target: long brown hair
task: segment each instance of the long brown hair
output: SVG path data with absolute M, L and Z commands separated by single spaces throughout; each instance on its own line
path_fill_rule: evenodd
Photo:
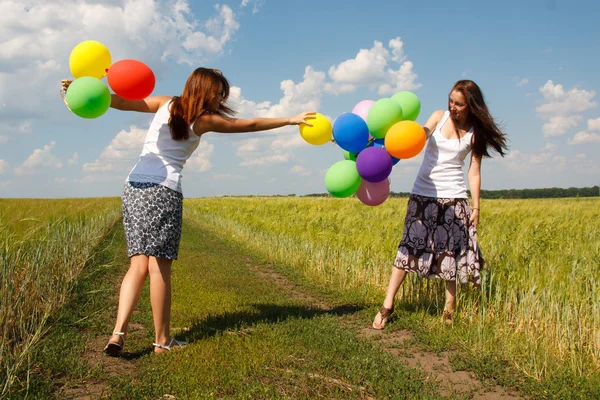
M 491 157 L 487 148 L 491 147 L 503 157 L 508 149 L 506 142 L 506 136 L 498 126 L 491 115 L 485 102 L 482 91 L 476 83 L 470 80 L 459 80 L 454 85 L 450 93 L 454 91 L 460 92 L 465 97 L 469 110 L 469 118 L 474 130 L 474 137 L 472 151 L 478 157 Z
M 232 115 L 236 112 L 226 104 L 230 90 L 230 84 L 219 70 L 206 68 L 196 68 L 188 78 L 181 96 L 174 96 L 171 103 L 170 110 L 170 117 L 168 123 L 171 133 L 171 137 L 176 141 L 189 139 L 189 127 L 204 111 L 208 111 L 205 106 L 218 94 L 221 87 L 222 100 L 217 110 L 209 110 L 222 115 Z

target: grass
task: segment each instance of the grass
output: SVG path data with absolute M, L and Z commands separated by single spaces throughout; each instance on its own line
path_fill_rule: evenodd
M 459 315 L 454 325 L 452 339 L 440 341 L 445 335 L 435 320 L 443 302 L 442 282 L 417 279 L 412 274 L 401 290 L 396 307 L 424 315 L 419 323 L 426 335 L 420 340 L 435 347 L 453 348 L 464 354 L 465 360 L 483 377 L 491 375 L 499 381 L 537 395 L 553 388 L 549 393 L 561 393 L 561 388 L 554 383 L 569 380 L 580 382 L 580 397 L 598 396 L 600 341 L 599 277 L 600 270 L 600 198 L 580 199 L 526 200 L 485 200 L 478 237 L 487 262 L 482 291 L 463 286 L 459 292 Z M 290 270 L 301 271 L 303 277 L 317 285 L 333 288 L 341 293 L 361 293 L 366 302 L 374 304 L 381 302 L 397 245 L 402 233 L 406 199 L 392 199 L 381 206 L 369 209 L 353 199 L 263 198 L 190 199 L 186 204 L 187 216 L 206 222 L 214 232 L 253 249 L 272 261 L 288 265 Z M 496 360 L 493 375 L 485 365 L 490 358 Z
M 0 317 L 0 367 L 4 372 L 0 377 L 0 396 L 10 396 L 14 385 L 27 388 L 32 362 L 32 354 L 50 328 L 49 321 L 68 301 L 71 292 L 86 264 L 94 252 L 94 248 L 101 242 L 119 216 L 116 199 L 105 199 L 86 202 L 70 200 L 62 201 L 4 200 L 0 201 Z

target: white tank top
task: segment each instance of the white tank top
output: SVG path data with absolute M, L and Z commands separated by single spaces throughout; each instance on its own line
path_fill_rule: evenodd
M 181 193 L 181 171 L 186 162 L 198 146 L 201 138 L 193 133 L 193 122 L 190 127 L 188 140 L 176 141 L 172 139 L 168 121 L 170 117 L 169 107 L 172 101 L 167 101 L 156 113 L 152 121 L 146 136 L 142 151 L 138 161 L 129 174 L 126 181 L 133 182 L 148 182 L 160 184 Z
M 464 177 L 463 168 L 465 158 L 471 150 L 471 143 L 473 132 L 473 128 L 463 137 L 459 139 L 447 139 L 441 133 L 441 128 L 448 119 L 450 114 L 446 111 L 428 141 L 423 161 L 413 187 L 412 193 L 423 196 L 437 198 L 468 198 Z

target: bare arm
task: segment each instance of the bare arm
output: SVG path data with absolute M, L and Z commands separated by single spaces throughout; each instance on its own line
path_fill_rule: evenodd
M 481 178 L 480 174 L 481 170 L 481 158 L 476 156 L 472 152 L 470 166 L 468 172 L 468 181 L 472 199 L 472 203 L 473 213 L 471 217 L 470 222 L 476 230 L 479 220 Z
M 314 118 L 314 112 L 305 112 L 294 117 L 284 118 L 262 118 L 242 119 L 230 118 L 222 116 L 218 114 L 204 114 L 198 119 L 194 125 L 194 133 L 199 136 L 207 132 L 230 133 L 252 132 L 269 130 L 289 125 L 298 125 L 303 124 L 313 126 L 307 121 Z
M 425 131 L 427 138 L 429 138 L 435 129 L 437 125 L 441 120 L 444 114 L 444 110 L 438 110 L 433 112 L 423 127 Z
M 127 111 L 132 111 L 150 113 L 155 113 L 167 102 L 172 98 L 169 96 L 154 96 L 146 98 L 142 100 L 130 100 L 124 99 L 115 94 L 111 94 L 111 103 L 110 107 L 120 110 Z

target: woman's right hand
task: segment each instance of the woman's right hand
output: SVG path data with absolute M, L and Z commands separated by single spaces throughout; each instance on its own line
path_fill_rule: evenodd
M 66 92 L 68 89 L 70 85 L 73 81 L 71 80 L 63 79 L 65 80 L 61 80 L 61 85 L 62 91 Z
M 317 114 L 314 112 L 304 112 L 302 113 L 289 119 L 289 121 L 291 125 L 298 125 L 303 124 L 308 126 L 312 126 L 313 125 L 306 121 L 308 120 L 317 118 L 313 115 Z

